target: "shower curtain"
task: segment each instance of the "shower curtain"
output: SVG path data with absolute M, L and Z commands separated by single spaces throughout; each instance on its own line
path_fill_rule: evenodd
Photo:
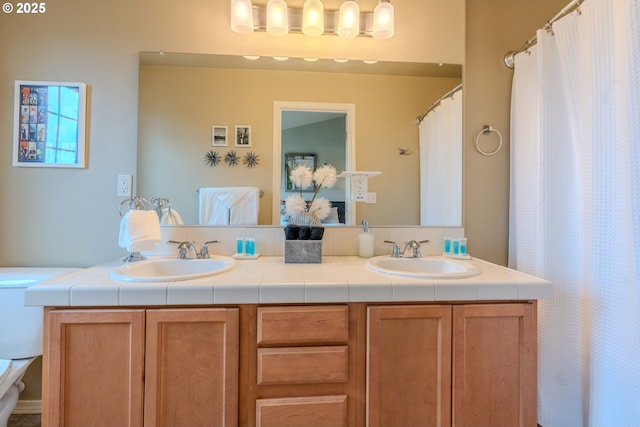
M 462 96 L 463 90 L 458 90 L 453 96 L 443 99 L 439 105 L 426 115 L 419 125 L 420 173 L 420 224 L 427 226 L 459 226 L 462 222 Z
M 509 263 L 511 267 L 543 277 L 554 283 L 554 298 L 539 303 L 539 424 L 545 427 L 623 427 L 640 426 L 640 3 L 636 0 L 586 0 L 579 9 L 553 24 L 553 34 L 539 29 L 536 46 L 516 56 L 512 93 L 510 230 Z

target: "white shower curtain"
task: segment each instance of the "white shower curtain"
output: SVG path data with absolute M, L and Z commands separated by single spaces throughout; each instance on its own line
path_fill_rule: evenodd
M 462 90 L 458 90 L 452 96 L 441 101 L 440 105 L 426 115 L 419 126 L 420 170 L 420 190 L 421 198 L 420 209 L 421 225 L 436 226 L 459 226 L 462 222 Z
M 636 0 L 586 0 L 578 13 L 574 12 L 553 24 L 553 34 L 539 29 L 536 44 L 529 52 L 516 55 L 512 97 L 511 148 L 511 193 L 509 266 L 550 279 L 555 287 L 554 298 L 539 303 L 539 423 L 545 427 L 623 427 L 640 426 L 640 2 Z

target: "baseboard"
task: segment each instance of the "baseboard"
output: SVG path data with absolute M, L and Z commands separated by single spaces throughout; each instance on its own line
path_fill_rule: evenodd
M 42 400 L 19 400 L 12 414 L 42 414 Z

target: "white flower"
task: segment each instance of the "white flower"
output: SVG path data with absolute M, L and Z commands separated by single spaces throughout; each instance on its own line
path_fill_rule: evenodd
M 285 213 L 288 215 L 299 215 L 304 213 L 307 209 L 307 205 L 305 200 L 301 196 L 297 195 L 291 195 L 286 198 L 285 203 Z
M 331 203 L 326 199 L 321 197 L 313 200 L 312 204 L 309 208 L 309 212 L 314 216 L 320 220 L 322 220 L 328 217 L 331 211 Z
M 300 165 L 293 169 L 290 175 L 290 179 L 297 187 L 301 189 L 309 187 L 312 183 L 313 179 L 313 175 L 311 169 L 304 165 Z
M 325 164 L 319 168 L 317 168 L 313 174 L 313 179 L 318 186 L 325 188 L 332 188 L 335 184 L 337 180 L 337 173 L 335 167 L 329 164 Z

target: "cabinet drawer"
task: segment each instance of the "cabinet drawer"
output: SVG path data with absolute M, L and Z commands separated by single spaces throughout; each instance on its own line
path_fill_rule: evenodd
M 256 427 L 297 427 L 302 426 L 325 427 L 347 427 L 347 395 L 338 396 L 326 396 L 291 398 L 260 399 L 256 401 Z
M 258 385 L 291 384 L 339 383 L 347 381 L 348 375 L 348 353 L 347 346 L 327 346 L 323 347 L 270 348 L 264 349 L 258 349 L 258 358 L 257 381 Z
M 262 345 L 269 344 L 332 343 L 346 343 L 348 339 L 349 323 L 348 306 L 310 306 L 274 307 L 259 307 L 257 314 L 257 343 Z

